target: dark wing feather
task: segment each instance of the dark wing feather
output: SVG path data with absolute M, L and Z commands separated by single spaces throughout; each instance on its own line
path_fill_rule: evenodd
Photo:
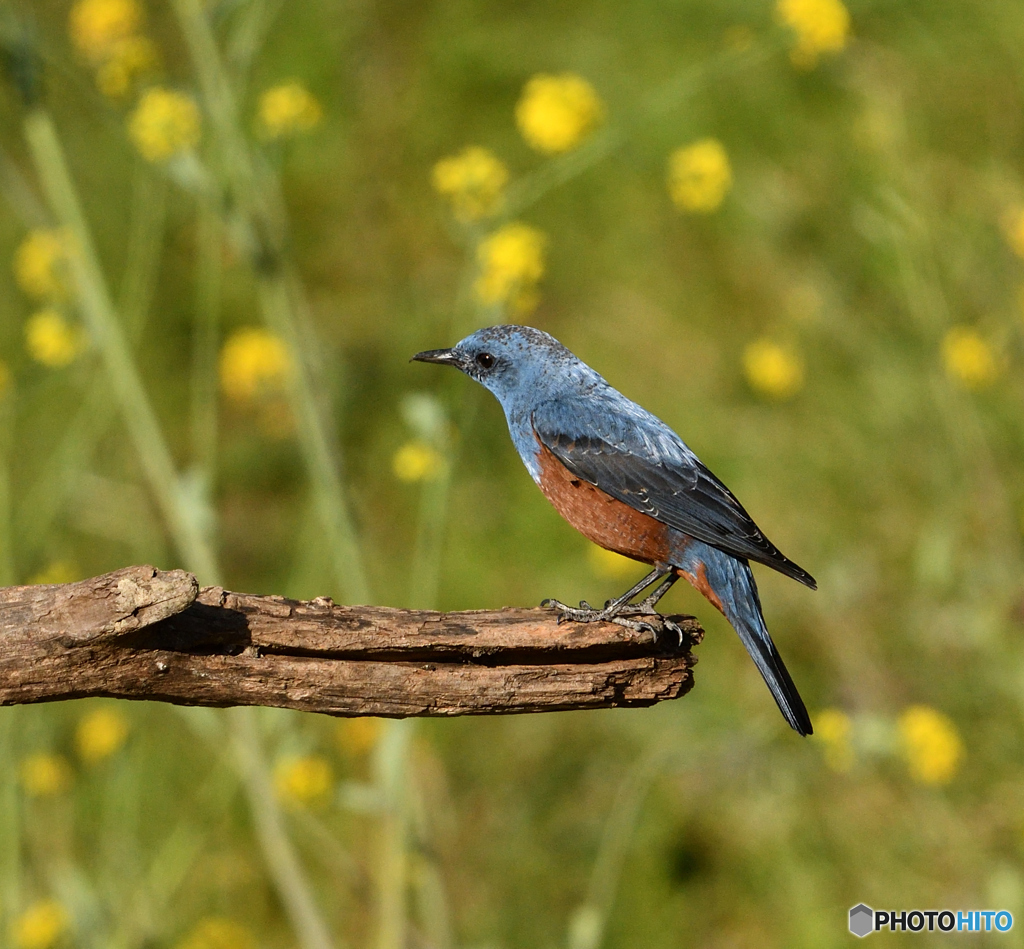
M 661 421 L 611 389 L 611 396 L 543 403 L 532 416 L 537 437 L 574 475 L 596 486 L 609 495 L 671 527 L 737 557 L 760 562 L 816 590 L 815 578 L 787 558 L 768 540 L 729 489 Z

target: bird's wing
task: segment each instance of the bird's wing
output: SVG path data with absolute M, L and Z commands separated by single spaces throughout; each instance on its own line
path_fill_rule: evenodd
M 783 555 L 764 535 L 732 493 L 662 421 L 611 389 L 610 393 L 558 399 L 542 403 L 533 413 L 533 425 L 538 438 L 569 471 L 618 500 L 675 529 L 711 545 L 731 555 L 760 562 L 816 590 L 815 578 Z

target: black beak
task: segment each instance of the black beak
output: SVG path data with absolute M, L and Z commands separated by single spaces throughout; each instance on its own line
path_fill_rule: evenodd
M 428 351 L 420 352 L 411 357 L 411 361 L 417 361 L 447 365 L 452 365 L 458 367 L 459 363 L 458 357 L 452 349 L 439 349 Z

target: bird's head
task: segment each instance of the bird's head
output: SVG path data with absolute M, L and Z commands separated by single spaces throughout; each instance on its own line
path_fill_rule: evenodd
M 585 367 L 570 351 L 548 334 L 531 327 L 516 325 L 499 325 L 482 329 L 470 335 L 451 348 L 417 353 L 411 360 L 454 366 L 486 387 L 507 409 L 514 400 L 524 397 L 542 398 L 548 393 L 552 394 Z

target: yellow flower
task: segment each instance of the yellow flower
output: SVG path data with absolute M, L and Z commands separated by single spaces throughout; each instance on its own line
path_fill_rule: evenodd
M 414 482 L 433 479 L 439 474 L 444 461 L 437 450 L 424 441 L 414 440 L 402 445 L 396 452 L 392 460 L 392 468 L 396 477 L 403 482 Z
M 248 928 L 233 920 L 220 917 L 209 917 L 199 921 L 186 936 L 177 943 L 176 949 L 256 949 L 256 941 L 252 933 Z
M 80 573 L 74 564 L 67 561 L 54 561 L 43 570 L 33 575 L 27 583 L 34 584 L 44 584 L 42 585 L 69 583 L 77 581 L 80 577 Z
M 614 580 L 624 580 L 634 576 L 637 572 L 637 562 L 620 554 L 605 549 L 596 545 L 591 545 L 588 551 L 588 559 L 593 572 L 601 577 Z
M 261 397 L 276 395 L 283 391 L 292 367 L 292 361 L 287 347 L 279 337 L 262 328 L 249 327 L 235 331 L 224 344 L 220 358 L 220 377 L 222 390 L 230 399 L 241 402 L 251 401 Z
M 520 133 L 532 148 L 547 155 L 569 151 L 579 145 L 604 118 L 604 106 L 594 89 L 584 78 L 571 73 L 558 75 L 536 75 L 528 81 L 515 108 L 515 116 Z
M 671 199 L 680 210 L 701 213 L 713 213 L 721 204 L 732 185 L 732 173 L 727 153 L 721 142 L 712 138 L 707 138 L 675 150 L 669 158 L 667 183 Z
M 142 23 L 142 11 L 135 0 L 80 0 L 72 9 L 70 15 L 70 32 L 74 45 L 93 62 L 100 62 L 108 56 L 112 47 L 136 33 Z
M 63 300 L 68 296 L 67 263 L 67 241 L 63 231 L 56 229 L 38 229 L 29 233 L 20 244 L 14 257 L 14 274 L 19 287 L 30 297 L 41 300 Z
M 151 72 L 158 63 L 157 49 L 150 39 L 144 36 L 130 36 L 112 46 L 106 59 L 98 68 L 96 74 L 97 87 L 105 95 L 114 99 L 123 98 L 130 92 L 135 79 Z
M 355 757 L 359 757 L 368 753 L 375 745 L 381 733 L 382 722 L 379 718 L 365 717 L 357 717 L 337 722 L 337 742 L 343 753 Z
M 813 69 L 822 54 L 832 54 L 840 52 L 847 45 L 850 26 L 850 18 L 848 10 L 840 0 L 776 0 L 776 15 L 778 20 L 793 30 L 796 35 L 796 44 L 790 54 L 792 62 L 799 68 Z
M 906 758 L 911 776 L 921 784 L 945 784 L 952 779 L 963 755 L 963 745 L 954 723 L 945 715 L 930 707 L 917 705 L 907 708 L 899 718 L 899 731 L 903 752 Z
M 842 773 L 848 772 L 853 764 L 854 756 L 851 742 L 852 722 L 849 715 L 839 709 L 829 708 L 821 711 L 815 718 L 815 734 L 822 743 L 826 762 L 832 770 Z
M 333 783 L 333 775 L 329 764 L 324 758 L 317 756 L 307 756 L 284 759 L 277 764 L 274 771 L 274 784 L 277 797 L 285 804 L 297 807 L 307 806 L 322 803 L 330 793 Z
M 13 923 L 12 942 L 17 949 L 51 949 L 67 931 L 69 922 L 68 914 L 62 904 L 52 899 L 46 899 L 32 903 Z
M 60 312 L 53 308 L 47 308 L 32 315 L 25 324 L 25 335 L 26 347 L 32 359 L 49 368 L 61 368 L 67 366 L 77 358 L 85 347 L 85 335 L 80 329 L 69 324 Z
M 943 340 L 942 351 L 944 363 L 948 375 L 960 384 L 969 389 L 979 389 L 992 383 L 999 374 L 999 365 L 993 347 L 975 330 L 965 327 L 954 327 L 947 332 Z
M 499 209 L 509 174 L 503 163 L 487 149 L 472 145 L 457 155 L 442 159 L 435 164 L 433 171 L 433 184 L 436 191 L 451 200 L 456 218 L 469 221 L 489 216 Z
M 547 241 L 545 234 L 530 226 L 517 221 L 505 225 L 484 239 L 480 244 L 477 251 L 480 273 L 475 286 L 476 294 L 481 303 L 492 305 L 507 302 L 515 312 L 522 314 L 535 308 L 538 298 L 536 286 L 545 271 L 544 253 Z
M 183 93 L 160 87 L 153 87 L 144 92 L 128 123 L 129 135 L 142 156 L 150 162 L 160 162 L 195 148 L 200 138 L 200 115 L 198 107 L 193 99 Z
M 768 339 L 763 338 L 746 345 L 743 356 L 743 364 L 746 377 L 750 387 L 760 394 L 774 399 L 783 400 L 790 398 L 802 388 L 804 380 L 804 369 L 802 359 L 794 350 Z
M 308 131 L 315 127 L 322 120 L 322 107 L 316 98 L 299 82 L 292 81 L 268 89 L 261 94 L 259 102 L 259 123 L 264 134 L 269 138 L 278 138 Z
M 114 754 L 123 746 L 128 734 L 128 724 L 124 715 L 112 708 L 100 708 L 87 713 L 80 721 L 76 731 L 75 742 L 78 755 L 85 764 L 93 765 Z
M 21 767 L 21 776 L 23 787 L 28 795 L 34 797 L 43 797 L 54 796 L 67 790 L 72 782 L 72 771 L 66 759 L 61 756 L 47 753 L 36 753 L 23 760 Z

